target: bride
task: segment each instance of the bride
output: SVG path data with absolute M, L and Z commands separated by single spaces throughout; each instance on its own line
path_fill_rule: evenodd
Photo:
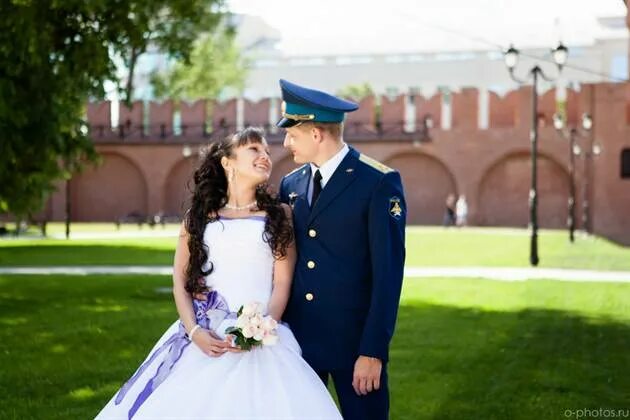
M 261 129 L 247 128 L 228 139 L 212 144 L 194 176 L 194 188 L 191 207 L 183 223 L 174 259 L 173 294 L 179 317 L 157 342 L 143 363 L 95 418 L 100 419 L 341 419 L 339 412 L 321 380 L 302 358 L 299 345 L 286 324 L 277 325 L 277 344 L 257 346 L 246 352 L 234 344 L 233 336 L 225 334 L 226 328 L 234 326 L 239 308 L 259 301 L 274 320 L 280 321 L 288 300 L 296 256 L 290 208 L 282 204 L 264 189 L 272 170 L 268 148 Z

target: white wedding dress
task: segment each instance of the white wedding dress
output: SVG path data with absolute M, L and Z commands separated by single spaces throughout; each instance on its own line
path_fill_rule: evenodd
M 222 419 L 263 419 L 267 420 L 296 419 L 341 419 L 339 412 L 323 383 L 301 356 L 301 350 L 289 328 L 282 324 L 278 326 L 279 341 L 276 345 L 259 347 L 244 353 L 227 353 L 217 358 L 208 356 L 186 338 L 181 323 L 177 319 L 158 341 L 134 375 L 99 413 L 96 419 L 175 419 L 179 420 Z M 222 337 L 226 328 L 234 324 L 234 313 L 242 305 L 255 301 L 267 304 L 272 291 L 273 257 L 269 246 L 263 239 L 264 217 L 253 216 L 241 219 L 221 219 L 207 225 L 204 240 L 209 249 L 209 259 L 213 262 L 214 270 L 205 280 L 212 292 L 207 302 L 194 301 L 198 322 L 213 329 Z M 207 309 L 211 317 L 203 319 Z

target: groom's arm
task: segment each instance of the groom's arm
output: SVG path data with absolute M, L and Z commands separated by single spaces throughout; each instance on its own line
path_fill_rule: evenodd
M 284 176 L 281 181 L 280 183 L 279 192 L 279 200 L 283 203 L 288 203 L 288 198 L 286 194 L 286 189 L 285 184 L 286 176 Z
M 360 345 L 359 355 L 376 358 L 383 362 L 388 360 L 388 347 L 394 331 L 402 285 L 405 256 L 405 240 L 406 206 L 400 175 L 397 171 L 393 171 L 384 175 L 372 196 L 369 212 L 368 222 L 369 242 L 371 259 L 372 283 L 371 302 Z

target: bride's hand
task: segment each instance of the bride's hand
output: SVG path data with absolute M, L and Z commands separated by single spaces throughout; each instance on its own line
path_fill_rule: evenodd
M 218 357 L 228 352 L 240 351 L 240 349 L 233 347 L 228 339 L 222 339 L 213 332 L 206 329 L 200 328 L 194 335 L 192 341 L 206 354 L 212 357 Z
M 234 344 L 234 340 L 235 338 L 232 334 L 228 334 L 225 339 L 228 344 L 229 344 L 229 348 L 228 351 L 230 352 L 237 353 L 241 353 L 247 351 L 240 348 L 242 347 Z

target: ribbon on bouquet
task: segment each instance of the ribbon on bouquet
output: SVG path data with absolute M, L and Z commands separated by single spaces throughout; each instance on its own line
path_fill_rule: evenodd
M 116 397 L 115 404 L 120 404 L 128 392 L 138 379 L 158 357 L 162 353 L 167 352 L 154 375 L 148 381 L 132 405 L 128 413 L 128 419 L 131 419 L 140 407 L 159 385 L 167 378 L 187 347 L 191 342 L 188 338 L 183 323 L 180 322 L 178 331 L 169 337 L 138 369 L 135 373 L 122 387 Z M 216 329 L 222 320 L 231 315 L 227 302 L 217 291 L 209 291 L 205 296 L 206 300 L 193 299 L 193 307 L 197 324 L 206 329 Z

